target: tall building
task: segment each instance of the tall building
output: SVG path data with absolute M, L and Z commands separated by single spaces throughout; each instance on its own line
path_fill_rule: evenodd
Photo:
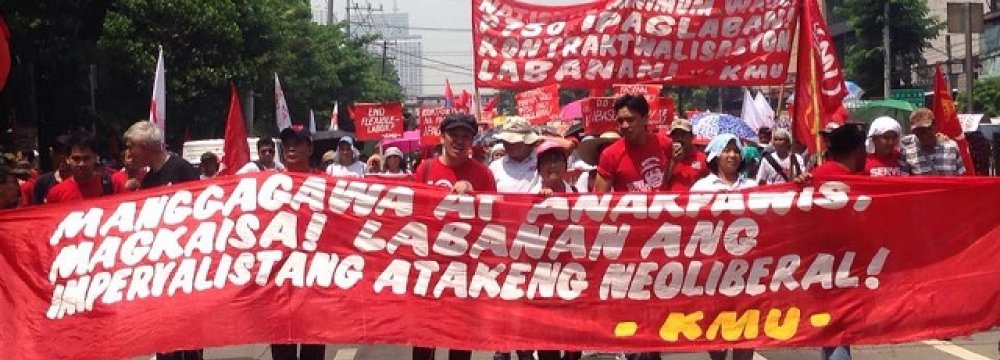
M 312 22 L 323 25 L 329 25 L 334 22 L 332 8 L 333 4 L 333 0 L 310 0 L 310 5 L 312 16 Z
M 423 71 L 422 37 L 409 32 L 409 14 L 398 10 L 395 6 L 393 11 L 384 13 L 367 10 L 361 14 L 351 13 L 352 36 L 376 35 L 380 38 L 371 44 L 368 49 L 378 56 L 382 56 L 383 52 L 396 69 L 405 95 L 409 98 L 414 98 L 422 95 Z
M 989 13 L 985 15 L 984 24 L 984 33 L 982 36 L 980 45 L 982 51 L 980 56 L 981 66 L 980 78 L 989 78 L 1000 77 L 1000 0 L 992 0 Z

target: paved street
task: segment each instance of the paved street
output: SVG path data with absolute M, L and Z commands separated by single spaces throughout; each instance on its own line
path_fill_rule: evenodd
M 871 346 L 863 346 L 852 349 L 855 360 L 958 360 L 1000 360 L 998 345 L 1000 338 L 1000 329 L 950 341 L 931 341 L 893 345 Z M 373 346 L 369 347 L 331 346 L 327 348 L 326 360 L 402 360 L 409 359 L 409 347 L 395 346 Z M 267 345 L 248 345 L 207 350 L 205 358 L 215 360 L 271 360 Z M 759 351 L 754 360 L 819 360 L 819 349 L 776 349 Z M 707 360 L 708 356 L 704 353 L 665 354 L 664 360 Z M 472 360 L 492 360 L 492 352 L 476 352 Z M 447 359 L 447 351 L 439 351 L 437 359 Z M 137 357 L 132 360 L 146 360 L 151 357 Z

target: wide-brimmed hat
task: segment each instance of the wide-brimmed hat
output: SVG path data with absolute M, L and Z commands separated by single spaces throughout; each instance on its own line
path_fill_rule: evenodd
M 603 145 L 612 143 L 622 138 L 617 132 L 610 131 L 602 133 L 599 137 L 587 138 L 583 140 L 577 148 L 578 154 L 583 161 L 591 165 L 597 165 L 599 158 L 598 149 Z
M 510 143 L 516 143 L 533 144 L 543 139 L 542 138 L 528 120 L 522 117 L 508 117 L 507 122 L 502 125 L 499 132 L 493 136 L 498 140 Z

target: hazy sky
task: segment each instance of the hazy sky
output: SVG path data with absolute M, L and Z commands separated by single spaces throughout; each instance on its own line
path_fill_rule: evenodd
M 409 13 L 411 33 L 421 35 L 423 40 L 424 66 L 423 74 L 424 80 L 424 95 L 443 94 L 445 78 L 449 80 L 457 94 L 462 89 L 472 90 L 473 49 L 471 35 L 471 0 L 396 0 L 395 2 L 401 12 Z M 587 0 L 521 0 L 543 4 L 560 4 L 590 2 Z M 343 19 L 347 0 L 334 0 L 336 18 Z M 392 12 L 394 0 L 366 0 L 374 5 L 382 4 L 385 11 Z M 365 0 L 353 0 L 354 3 L 364 6 Z M 445 31 L 428 29 L 448 29 Z

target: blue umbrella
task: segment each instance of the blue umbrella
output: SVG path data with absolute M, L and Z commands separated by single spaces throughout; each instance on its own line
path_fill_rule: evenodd
M 711 138 L 719 134 L 728 133 L 733 134 L 742 139 L 757 139 L 757 135 L 750 126 L 745 123 L 742 119 L 728 114 L 707 113 L 704 113 L 693 116 L 691 120 L 693 128 L 693 133 L 697 136 Z

